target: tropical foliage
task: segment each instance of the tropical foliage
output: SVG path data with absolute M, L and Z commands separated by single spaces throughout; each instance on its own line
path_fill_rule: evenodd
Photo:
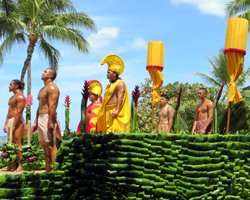
M 250 6 L 250 2 L 247 0 L 234 0 L 230 1 L 227 5 L 227 9 L 226 9 L 229 16 L 236 16 L 244 18 L 248 20 L 250 20 L 250 14 L 249 10 Z
M 175 82 L 175 83 L 166 85 L 162 87 L 161 92 L 163 93 L 167 93 L 170 98 L 169 103 L 174 109 L 178 108 L 178 116 L 178 120 L 175 120 L 173 131 L 174 133 L 183 132 L 190 133 L 191 131 L 195 115 L 195 108 L 198 103 L 197 92 L 200 87 L 207 87 L 209 96 L 206 96 L 216 104 L 218 92 L 218 89 L 214 87 L 208 87 L 198 83 L 192 84 Z M 158 120 L 158 116 L 160 105 L 155 109 L 154 116 L 154 128 L 152 131 L 152 116 L 151 97 L 150 92 L 152 83 L 150 79 L 145 79 L 145 83 L 141 83 L 141 94 L 137 110 L 138 110 L 138 114 L 139 130 L 142 132 L 155 132 L 157 126 Z M 231 105 L 230 133 L 237 133 L 235 132 L 247 133 L 250 127 L 250 101 L 246 100 L 247 101 L 240 102 L 234 105 Z M 213 131 L 215 133 L 219 133 L 223 134 L 226 133 L 227 119 L 227 110 L 228 104 L 223 101 L 219 101 L 216 106 L 217 116 L 217 124 L 218 129 Z M 179 108 L 177 107 L 178 98 L 178 94 L 181 86 L 183 90 Z M 246 89 L 242 93 L 245 99 L 249 99 L 250 91 Z M 213 128 L 215 125 L 215 120 L 213 123 Z
M 223 50 L 221 50 L 218 55 L 213 58 L 208 60 L 211 66 L 211 71 L 209 75 L 197 72 L 198 75 L 205 81 L 209 84 L 213 86 L 218 92 L 223 82 L 225 86 L 223 90 L 223 96 L 222 98 L 225 105 L 221 107 L 216 106 L 216 110 L 215 114 L 218 113 L 218 117 L 217 121 L 219 129 L 215 128 L 219 133 L 225 133 L 226 131 L 225 127 L 226 127 L 228 116 L 228 114 L 225 108 L 226 103 L 227 92 L 230 80 L 227 70 L 227 66 L 226 57 L 224 54 Z M 233 133 L 242 130 L 247 130 L 249 126 L 249 122 L 250 118 L 248 112 L 249 114 L 249 106 L 245 103 L 249 101 L 249 87 L 245 87 L 245 83 L 250 75 L 250 66 L 247 69 L 243 71 L 236 82 L 236 84 L 240 89 L 245 99 L 244 102 L 240 102 L 234 105 L 230 105 L 230 111 L 231 109 L 230 118 L 230 127 L 229 132 Z
M 27 56 L 23 65 L 20 79 L 23 81 L 27 71 L 30 69 L 32 56 L 36 45 L 38 45 L 39 49 L 48 61 L 51 67 L 57 69 L 60 52 L 52 45 L 52 41 L 58 40 L 76 47 L 81 53 L 88 53 L 88 44 L 81 31 L 82 28 L 88 29 L 94 32 L 95 26 L 93 21 L 86 13 L 78 13 L 70 0 L 14 0 L 10 1 L 2 0 L 0 2 L 0 24 L 1 22 L 0 33 L 3 41 L 0 46 L 0 64 L 2 64 L 4 56 L 8 51 L 12 50 L 13 46 L 20 43 L 27 44 Z M 31 86 L 31 77 L 28 77 L 28 94 L 30 94 Z
M 223 100 L 227 99 L 226 98 L 228 88 L 230 81 L 229 74 L 228 76 L 227 66 L 226 57 L 224 54 L 223 50 L 220 50 L 218 55 L 213 57 L 212 59 L 208 58 L 209 63 L 211 68 L 211 71 L 209 75 L 203 73 L 197 72 L 196 74 L 200 76 L 206 83 L 215 87 L 219 91 L 221 84 L 224 83 L 225 85 L 224 89 L 223 90 Z M 240 88 L 242 88 L 246 82 L 248 77 L 250 76 L 250 67 L 248 67 L 245 71 L 244 69 L 241 75 L 236 82 L 236 85 Z
M 161 92 L 163 93 L 167 93 L 170 98 L 169 103 L 174 109 L 178 108 L 179 118 L 179 123 L 174 125 L 174 133 L 177 129 L 188 133 L 191 132 L 192 127 L 195 115 L 195 109 L 197 102 L 198 104 L 197 92 L 200 87 L 206 87 L 201 84 L 187 84 L 189 83 L 182 84 L 178 82 L 174 82 L 176 83 L 166 85 L 162 87 Z M 151 89 L 151 83 L 152 83 L 150 79 L 145 79 L 145 83 L 141 83 L 141 97 L 139 101 L 138 108 L 139 129 L 143 132 L 152 132 L 152 118 L 151 97 L 150 93 Z M 213 101 L 215 101 L 217 94 L 217 90 L 211 87 L 207 87 L 210 95 L 208 97 Z M 160 105 L 155 109 L 154 116 L 154 127 L 153 131 L 154 133 L 158 122 L 158 116 Z M 177 106 L 179 90 L 182 87 L 183 92 L 182 93 L 181 101 L 179 107 Z

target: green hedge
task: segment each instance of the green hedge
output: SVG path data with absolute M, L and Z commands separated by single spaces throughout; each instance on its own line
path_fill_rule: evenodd
M 110 134 L 106 135 L 94 134 L 88 134 L 74 135 L 73 138 L 63 141 L 57 155 L 57 160 L 54 173 L 45 173 L 37 174 L 25 172 L 20 175 L 0 175 L 0 199 L 97 199 L 250 199 L 250 135 L 210 135 L 206 136 L 200 135 L 158 134 L 131 133 L 129 134 Z

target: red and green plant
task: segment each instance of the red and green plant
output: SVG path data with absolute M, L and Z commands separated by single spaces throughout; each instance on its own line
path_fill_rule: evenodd
M 140 90 L 138 85 L 136 85 L 134 91 L 133 89 L 132 94 L 131 111 L 131 115 L 130 128 L 131 132 L 135 132 L 139 130 L 138 125 L 138 116 L 137 112 L 138 102 L 140 95 Z
M 65 105 L 64 103 L 65 107 L 65 132 L 66 134 L 70 132 L 69 126 L 70 120 L 70 102 L 71 104 L 70 100 L 70 96 L 68 94 L 65 98 Z
M 31 120 L 31 107 L 33 103 L 33 99 L 31 95 L 28 95 L 26 99 L 26 122 L 27 124 L 28 120 Z
M 86 111 L 87 103 L 89 95 L 89 91 L 88 82 L 85 80 L 82 91 L 81 95 L 82 93 L 81 109 L 81 121 L 80 123 L 81 133 L 84 133 L 86 129 Z

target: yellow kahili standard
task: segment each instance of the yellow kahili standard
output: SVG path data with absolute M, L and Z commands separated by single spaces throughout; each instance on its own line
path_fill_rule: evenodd
M 244 57 L 246 53 L 247 40 L 248 34 L 248 20 L 241 18 L 229 18 L 227 28 L 225 46 L 224 52 L 226 56 L 227 62 L 228 73 L 230 78 L 230 82 L 228 90 L 228 102 L 231 102 L 236 103 L 242 100 L 242 97 L 236 86 L 235 82 L 241 74 L 243 69 L 244 63 Z

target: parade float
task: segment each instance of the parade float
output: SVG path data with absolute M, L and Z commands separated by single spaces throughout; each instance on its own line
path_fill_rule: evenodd
M 193 135 L 177 131 L 171 134 L 157 133 L 145 133 L 139 132 L 137 121 L 137 108 L 140 91 L 137 86 L 132 94 L 131 113 L 132 113 L 131 126 L 132 133 L 88 134 L 84 133 L 76 134 L 69 129 L 69 102 L 65 103 L 65 113 L 66 125 L 64 138 L 58 150 L 56 161 L 53 165 L 54 171 L 50 173 L 43 172 L 37 173 L 34 166 L 36 162 L 44 160 L 33 153 L 39 150 L 32 143 L 35 139 L 31 139 L 31 145 L 26 146 L 24 152 L 30 152 L 26 158 L 28 171 L 18 174 L 0 174 L 0 199 L 75 199 L 174 199 L 229 199 L 250 199 L 250 134 L 229 134 Z M 11 164 L 15 154 L 15 145 L 6 144 L 2 146 L 3 152 L 1 162 L 6 161 L 6 164 Z M 161 71 L 164 62 L 149 64 L 153 59 L 149 59 L 148 68 L 151 77 L 162 76 Z M 158 79 L 153 83 L 152 94 L 152 100 L 157 101 L 158 87 L 161 83 Z M 239 69 L 230 84 L 235 88 L 229 88 L 229 94 L 233 93 L 235 98 L 240 97 L 235 87 L 234 82 L 239 74 Z M 86 109 L 86 94 L 89 90 L 85 87 L 83 91 L 83 102 L 80 110 Z M 225 53 L 234 52 L 237 47 L 226 45 Z M 84 123 L 85 115 L 81 115 L 82 120 L 81 131 L 85 128 Z M 246 24 L 240 20 L 236 21 L 240 24 Z M 230 95 L 229 102 L 234 102 Z M 182 91 L 182 87 L 179 93 L 180 98 Z M 162 44 L 157 42 L 161 49 Z M 243 52 L 237 50 L 237 54 Z M 155 106 L 154 101 L 151 108 Z M 245 29 L 240 29 L 245 33 Z M 180 106 L 180 102 L 176 105 Z

